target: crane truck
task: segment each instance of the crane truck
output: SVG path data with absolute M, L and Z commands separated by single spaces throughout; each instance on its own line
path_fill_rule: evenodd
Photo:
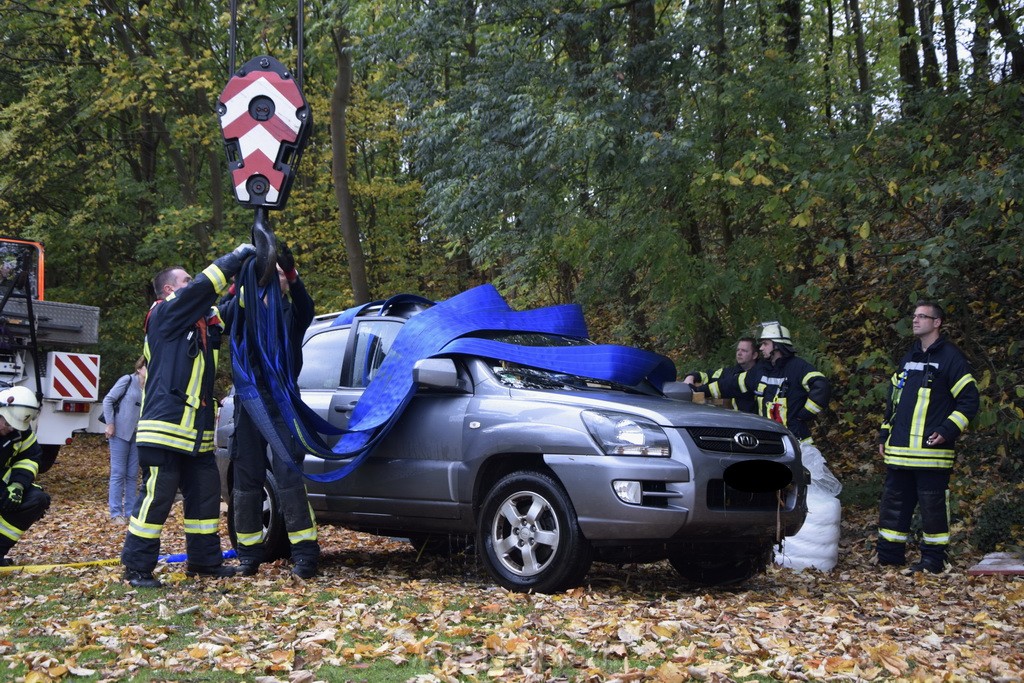
M 49 301 L 45 299 L 45 260 L 43 244 L 16 238 L 0 237 L 0 387 L 25 386 L 35 393 L 41 404 L 40 414 L 33 427 L 43 453 L 40 473 L 53 466 L 61 446 L 71 443 L 75 435 L 88 430 L 93 406 L 100 402 L 100 354 L 80 351 L 98 342 L 99 307 Z

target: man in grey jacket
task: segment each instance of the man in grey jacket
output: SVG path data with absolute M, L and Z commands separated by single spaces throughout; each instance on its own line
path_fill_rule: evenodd
M 118 379 L 103 401 L 103 414 L 106 424 L 105 435 L 109 442 L 110 458 L 110 478 L 108 490 L 108 507 L 111 520 L 119 524 L 126 524 L 134 506 L 138 491 L 139 460 L 135 434 L 140 414 L 143 390 L 147 371 L 145 358 L 141 355 L 135 364 L 135 371 Z

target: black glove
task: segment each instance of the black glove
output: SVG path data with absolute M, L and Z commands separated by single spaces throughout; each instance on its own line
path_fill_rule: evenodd
M 0 500 L 0 511 L 5 512 L 11 512 L 20 507 L 23 499 L 24 488 L 22 484 L 16 482 L 11 484 L 2 490 L 2 500 Z
M 279 265 L 286 275 L 292 273 L 295 269 L 295 258 L 287 243 L 280 241 L 277 244 L 277 264 Z
M 256 253 L 255 247 L 251 244 L 247 243 L 242 243 L 231 252 L 219 258 L 215 263 L 228 278 L 235 276 L 240 271 L 244 261 L 248 258 Z
M 242 243 L 232 251 L 232 255 L 238 257 L 240 261 L 244 261 L 249 256 L 255 255 L 256 251 L 255 247 L 249 243 Z

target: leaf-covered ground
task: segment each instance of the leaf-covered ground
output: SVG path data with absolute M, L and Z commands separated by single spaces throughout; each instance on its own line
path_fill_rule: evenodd
M 953 570 L 941 576 L 908 576 L 870 564 L 871 511 L 845 511 L 840 563 L 830 574 L 774 568 L 735 591 L 685 587 L 667 564 L 617 567 L 596 564 L 584 587 L 559 595 L 520 595 L 495 588 L 474 558 L 434 559 L 419 557 L 403 542 L 323 527 L 321 576 L 307 582 L 292 578 L 283 562 L 266 566 L 257 577 L 215 581 L 186 578 L 177 564 L 159 568 L 166 589 L 134 591 L 120 581 L 120 567 L 113 564 L 58 568 L 46 573 L 0 573 L 0 677 L 7 680 L 372 680 L 458 681 L 911 680 L 1024 680 L 1024 580 L 1019 577 L 970 577 L 965 572 L 973 558 L 957 557 Z M 125 529 L 108 522 L 106 512 L 106 451 L 101 441 L 88 436 L 62 452 L 58 465 L 41 480 L 54 499 L 52 508 L 11 553 L 22 564 L 63 564 L 117 558 Z M 164 552 L 183 552 L 179 505 L 164 532 Z

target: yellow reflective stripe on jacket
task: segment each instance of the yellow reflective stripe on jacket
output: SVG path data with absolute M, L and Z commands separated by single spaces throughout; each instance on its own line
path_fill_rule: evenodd
M 894 530 L 879 527 L 878 532 L 880 537 L 888 541 L 898 543 L 906 543 L 910 535 L 905 532 L 901 532 Z
M 34 431 L 29 431 L 20 441 L 15 444 L 15 453 L 19 453 L 25 451 L 31 446 L 37 443 L 37 438 Z
M 814 414 L 818 414 L 822 411 L 822 407 L 808 397 L 805 402 L 805 409 Z
M 224 292 L 229 287 L 227 278 L 221 269 L 214 264 L 211 264 L 206 268 L 202 272 L 212 283 L 216 292 L 219 294 Z
M 958 380 L 951 389 L 950 392 L 953 397 L 957 397 L 962 390 L 969 384 L 975 382 L 975 380 L 972 375 L 968 373 Z
M 896 447 L 886 444 L 883 461 L 887 465 L 892 465 L 910 467 L 921 467 L 943 469 L 953 468 L 954 452 L 950 449 L 926 449 L 907 447 Z
M 926 437 L 925 433 L 928 407 L 930 401 L 931 389 L 927 388 L 921 388 L 918 392 L 918 397 L 915 406 L 911 422 L 908 445 L 912 447 L 915 446 L 923 446 Z
M 969 420 L 964 414 L 958 411 L 955 411 L 947 418 L 957 426 L 961 433 L 967 428 Z
M 825 376 L 819 371 L 815 371 L 809 372 L 802 378 L 802 385 L 805 391 L 810 392 L 810 382 L 812 379 L 819 378 L 825 379 Z
M 136 441 L 140 444 L 151 444 L 156 446 L 172 448 L 178 450 L 192 451 L 196 440 L 196 433 L 195 429 L 186 428 L 176 424 L 157 420 L 139 420 Z
M 218 524 L 219 520 L 217 518 L 207 519 L 203 519 L 185 518 L 183 525 L 186 534 L 216 534 L 218 530 Z
M 26 458 L 15 462 L 10 468 L 12 471 L 18 469 L 26 471 L 30 473 L 34 479 L 38 473 L 39 468 L 39 464 L 34 460 Z

